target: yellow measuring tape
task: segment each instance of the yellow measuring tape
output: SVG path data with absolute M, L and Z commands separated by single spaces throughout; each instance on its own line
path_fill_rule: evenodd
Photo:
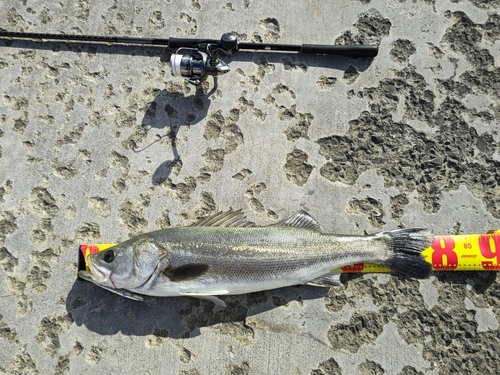
M 432 245 L 424 250 L 422 254 L 426 260 L 431 264 L 434 271 L 500 271 L 500 230 L 491 231 L 486 234 L 481 234 L 440 236 L 435 236 Z M 359 263 L 339 268 L 344 273 L 379 273 L 392 272 L 389 268 L 379 265 L 371 263 Z M 114 246 L 114 244 L 82 244 L 80 250 L 84 263 L 81 268 L 88 269 L 87 256 Z

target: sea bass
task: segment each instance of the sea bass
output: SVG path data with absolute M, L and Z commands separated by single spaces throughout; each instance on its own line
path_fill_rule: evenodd
M 142 300 L 141 295 L 172 297 L 177 296 L 189 296 L 209 300 L 220 306 L 226 306 L 218 296 L 249 293 L 300 284 L 305 284 L 324 287 L 340 285 L 340 274 L 336 269 L 343 266 L 363 262 L 370 262 L 383 265 L 414 278 L 425 278 L 430 274 L 431 266 L 420 253 L 430 245 L 431 238 L 428 232 L 423 228 L 402 229 L 381 232 L 370 236 L 350 236 L 325 233 L 320 224 L 305 211 L 300 211 L 289 218 L 268 226 L 258 226 L 247 220 L 242 211 L 231 211 L 217 213 L 191 226 L 164 229 L 142 234 L 101 252 L 89 255 L 87 259 L 90 271 L 80 271 L 78 276 L 104 288 L 128 298 Z

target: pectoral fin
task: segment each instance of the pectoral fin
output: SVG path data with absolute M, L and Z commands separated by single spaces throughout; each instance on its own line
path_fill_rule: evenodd
M 340 286 L 344 285 L 340 282 L 340 277 L 341 273 L 339 272 L 335 272 L 310 281 L 305 284 L 307 285 L 323 287 Z
M 177 282 L 185 281 L 194 279 L 204 274 L 208 269 L 208 265 L 204 264 L 188 264 L 177 267 L 172 267 L 166 268 L 162 273 L 172 281 Z
M 210 301 L 214 303 L 215 305 L 220 306 L 224 308 L 228 306 L 222 300 L 215 296 L 216 295 L 220 295 L 227 294 L 230 292 L 226 290 L 220 290 L 222 291 L 218 291 L 210 292 L 210 294 L 206 294 L 201 292 L 184 292 L 180 293 L 181 295 L 191 297 L 197 298 Z

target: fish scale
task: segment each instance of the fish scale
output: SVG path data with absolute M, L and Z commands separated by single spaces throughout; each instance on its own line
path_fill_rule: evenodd
M 367 257 L 374 258 L 374 250 L 365 249 L 366 239 L 362 237 L 339 237 L 334 235 L 322 234 L 300 229 L 279 229 L 271 227 L 259 228 L 249 228 L 243 231 L 235 231 L 222 228 L 200 228 L 195 234 L 189 229 L 180 228 L 176 231 L 168 231 L 171 242 L 169 243 L 173 266 L 187 263 L 207 263 L 212 267 L 217 267 L 218 263 L 234 273 L 245 270 L 254 270 L 255 274 L 259 276 L 267 270 L 271 273 L 283 272 L 288 273 L 305 264 L 322 264 L 324 268 L 332 268 L 327 264 L 331 262 L 350 264 L 360 257 Z M 385 251 L 381 248 L 377 259 L 382 259 L 385 255 Z M 203 244 L 202 250 L 193 246 L 196 241 Z M 373 248 L 373 242 L 367 246 Z M 166 237 L 162 242 L 167 243 Z

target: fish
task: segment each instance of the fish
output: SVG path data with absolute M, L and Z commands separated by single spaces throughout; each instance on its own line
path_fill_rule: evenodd
M 78 276 L 124 297 L 140 301 L 146 296 L 168 297 L 185 296 L 208 300 L 222 307 L 226 306 L 220 296 L 242 294 L 302 284 L 324 287 L 341 285 L 339 267 L 364 262 L 376 263 L 413 278 L 427 278 L 431 271 L 431 266 L 421 254 L 431 244 L 432 238 L 426 228 L 412 228 L 391 230 L 363 236 L 330 234 L 324 231 L 322 226 L 309 214 L 302 210 L 287 218 L 270 225 L 259 226 L 248 220 L 241 210 L 229 210 L 211 215 L 190 226 L 166 228 L 139 235 L 105 250 L 87 256 L 89 271 L 79 271 Z

